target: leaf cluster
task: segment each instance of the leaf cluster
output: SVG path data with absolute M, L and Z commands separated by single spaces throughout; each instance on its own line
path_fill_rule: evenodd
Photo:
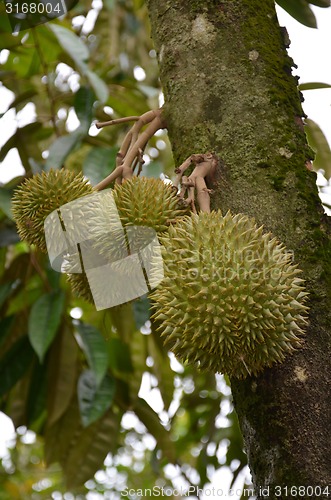
M 299 22 L 304 25 L 311 28 L 317 28 L 316 18 L 312 9 L 311 6 L 316 6 L 321 8 L 325 8 L 330 7 L 330 0 L 277 0 L 278 5 L 279 5 L 285 10 L 294 18 Z

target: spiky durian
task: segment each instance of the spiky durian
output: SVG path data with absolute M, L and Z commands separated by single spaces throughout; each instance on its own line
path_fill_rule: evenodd
M 159 179 L 139 177 L 136 176 L 120 185 L 116 185 L 114 190 L 109 190 L 108 194 L 94 211 L 93 215 L 94 227 L 92 231 L 95 247 L 101 254 L 109 257 L 114 255 L 117 259 L 124 258 L 130 253 L 135 253 L 148 245 L 152 240 L 155 234 L 164 232 L 175 219 L 188 213 L 188 207 L 180 207 L 178 198 L 173 188 Z M 130 228 L 124 233 L 122 228 Z
M 303 328 L 306 323 L 307 308 L 304 303 L 307 294 L 304 290 L 303 281 L 297 275 L 300 271 L 291 262 L 291 257 L 283 245 L 269 234 L 263 234 L 263 227 L 257 227 L 253 219 L 241 214 L 233 216 L 229 211 L 224 217 L 219 211 L 185 217 L 169 229 L 169 233 L 160 239 L 163 245 L 164 280 L 152 294 L 154 317 L 160 324 L 159 328 L 165 344 L 182 360 L 196 365 L 201 368 L 223 373 L 240 378 L 256 374 L 265 367 L 284 360 L 286 354 L 291 352 L 302 343 Z
M 12 203 L 12 209 L 20 237 L 29 243 L 37 245 L 42 251 L 47 252 L 44 230 L 44 221 L 49 214 L 63 205 L 80 197 L 90 194 L 94 192 L 93 187 L 83 178 L 82 174 L 76 174 L 63 169 L 59 170 L 51 170 L 46 173 L 36 174 L 32 178 L 26 179 L 24 183 L 17 188 L 13 196 Z
M 90 287 L 87 276 L 84 270 L 81 265 L 82 259 L 79 253 L 75 251 L 75 253 L 66 255 L 63 263 L 61 269 L 62 273 L 66 273 L 67 279 L 69 283 L 74 294 L 84 299 L 89 303 L 94 304 L 94 299 Z
M 71 287 L 73 293 L 77 296 L 82 298 L 88 302 L 94 305 L 94 300 L 92 295 L 87 277 L 85 273 L 79 274 L 67 274 L 67 279 Z

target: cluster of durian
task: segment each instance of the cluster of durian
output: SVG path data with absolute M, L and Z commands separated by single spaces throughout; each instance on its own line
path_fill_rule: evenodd
M 302 342 L 303 329 L 306 324 L 307 308 L 305 304 L 306 294 L 302 279 L 298 277 L 299 271 L 284 246 L 269 234 L 264 234 L 262 227 L 257 227 L 253 219 L 240 214 L 233 216 L 229 211 L 224 217 L 219 211 L 184 217 L 169 229 L 167 235 L 161 238 L 164 269 L 164 281 L 151 294 L 154 310 L 153 316 L 157 323 L 165 344 L 179 359 L 195 365 L 200 368 L 223 373 L 240 378 L 255 374 L 276 362 L 282 362 L 287 354 L 300 346 Z
M 96 251 L 111 261 L 123 257 L 116 253 L 120 246 L 116 240 L 123 237 L 123 230 L 117 230 L 119 216 L 122 228 L 138 230 L 131 239 L 138 248 L 130 248 L 131 253 L 149 243 L 150 233 L 138 229 L 151 228 L 156 232 L 162 245 L 162 254 L 150 258 L 162 260 L 150 268 L 158 270 L 163 267 L 164 279 L 152 293 L 153 315 L 165 344 L 181 361 L 191 363 L 200 368 L 241 378 L 259 373 L 264 368 L 283 361 L 285 356 L 301 346 L 305 326 L 307 322 L 306 292 L 298 271 L 285 247 L 247 216 L 228 213 L 224 216 L 219 212 L 192 214 L 187 216 L 187 208 L 180 208 L 175 191 L 161 180 L 135 177 L 112 189 L 93 214 L 92 238 Z M 95 191 L 83 177 L 64 170 L 54 170 L 26 180 L 13 195 L 13 211 L 21 237 L 45 251 L 44 222 L 48 214 L 69 202 Z M 93 303 L 93 299 L 85 273 L 72 273 L 78 258 L 77 254 L 67 257 L 66 270 L 73 292 Z M 114 218 L 114 199 L 118 210 Z
M 134 177 L 107 191 L 102 199 L 102 203 L 96 203 L 86 214 L 93 223 L 90 228 L 90 234 L 93 247 L 97 255 L 102 257 L 104 262 L 111 262 L 115 271 L 115 265 L 122 274 L 132 274 L 132 268 L 125 260 L 127 256 L 143 251 L 144 257 L 148 259 L 148 247 L 156 235 L 162 235 L 174 220 L 188 213 L 187 207 L 180 206 L 176 193 L 169 184 L 165 184 L 162 180 L 153 178 Z M 68 275 L 68 280 L 74 292 L 86 300 L 93 303 L 91 291 L 85 273 L 79 274 L 70 274 L 70 258 L 67 265 Z M 155 246 L 151 245 L 150 260 L 154 254 Z
M 91 236 L 95 250 L 111 261 L 125 257 L 130 253 L 134 253 L 148 244 L 154 231 L 159 234 L 165 231 L 173 220 L 187 213 L 187 207 L 179 207 L 179 201 L 172 187 L 158 179 L 134 177 L 109 191 L 109 197 L 103 198 L 103 204 L 95 204 L 96 209 L 93 215 L 94 227 L 91 228 Z M 63 169 L 40 173 L 25 180 L 15 192 L 12 200 L 13 212 L 20 237 L 30 244 L 35 244 L 42 252 L 47 252 L 44 229 L 44 223 L 47 216 L 60 207 L 83 196 L 95 193 L 94 189 L 83 176 Z M 71 286 L 75 294 L 92 303 L 93 299 L 86 274 L 75 271 L 76 262 L 82 262 L 81 256 L 76 253 L 66 256 L 64 268 Z M 115 238 L 123 238 L 123 228 L 132 229 L 129 233 L 131 248 L 123 247 Z M 119 232 L 118 217 L 114 217 L 114 199 L 121 225 Z M 118 255 L 119 250 L 123 254 Z

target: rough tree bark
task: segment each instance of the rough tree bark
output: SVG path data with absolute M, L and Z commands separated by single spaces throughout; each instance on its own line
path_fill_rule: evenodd
M 148 5 L 153 37 L 159 60 L 161 80 L 165 96 L 165 113 L 176 166 L 191 154 L 213 151 L 222 158 L 212 203 L 223 211 L 241 212 L 253 217 L 293 251 L 295 261 L 302 270 L 309 292 L 310 320 L 304 347 L 279 365 L 245 381 L 232 381 L 233 398 L 244 437 L 246 450 L 258 498 L 276 498 L 275 486 L 330 486 L 331 473 L 330 444 L 331 429 L 330 404 L 331 260 L 330 220 L 323 213 L 315 182 L 317 176 L 308 168 L 312 153 L 307 145 L 302 122 L 303 113 L 296 80 L 291 73 L 292 61 L 287 54 L 282 30 L 278 24 L 273 0 L 149 0 Z M 291 497 L 284 489 L 280 498 Z M 260 491 L 269 486 L 269 495 Z M 310 497 L 303 489 L 302 498 Z

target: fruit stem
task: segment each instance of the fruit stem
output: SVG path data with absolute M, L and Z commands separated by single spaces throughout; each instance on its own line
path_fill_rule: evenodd
M 132 178 L 134 169 L 138 166 L 138 176 L 141 171 L 142 166 L 144 162 L 143 157 L 143 152 L 148 142 L 158 129 L 167 128 L 162 114 L 162 108 L 155 110 L 150 110 L 139 117 L 135 116 L 117 119 L 106 122 L 96 124 L 97 128 L 101 128 L 105 126 L 132 121 L 136 122 L 126 134 L 116 158 L 116 166 L 113 172 L 95 186 L 95 190 L 101 190 L 105 188 L 114 181 L 120 184 L 125 180 Z M 145 125 L 149 125 L 142 133 L 141 130 Z

